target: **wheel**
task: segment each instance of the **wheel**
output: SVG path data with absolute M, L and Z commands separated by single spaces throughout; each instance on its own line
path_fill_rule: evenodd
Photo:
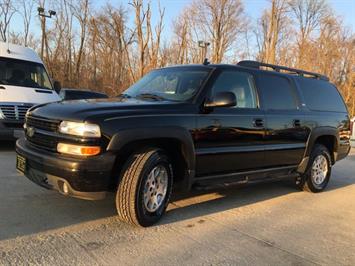
M 306 171 L 301 177 L 298 181 L 298 185 L 302 190 L 316 193 L 323 191 L 326 187 L 329 181 L 331 174 L 331 157 L 327 148 L 320 144 L 316 144 L 311 154 L 309 163 Z
M 168 156 L 161 149 L 149 149 L 135 154 L 130 157 L 127 162 L 122 173 L 116 196 L 116 206 L 118 214 L 120 220 L 134 225 L 146 227 L 158 222 L 164 213 L 168 204 L 172 189 L 173 177 L 173 170 Z

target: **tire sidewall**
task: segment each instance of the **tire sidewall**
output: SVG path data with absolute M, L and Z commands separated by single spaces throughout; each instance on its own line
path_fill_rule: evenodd
M 172 190 L 173 178 L 173 169 L 168 157 L 160 150 L 158 150 L 152 154 L 144 165 L 139 177 L 139 185 L 137 186 L 136 197 L 136 213 L 139 223 L 144 227 L 153 225 L 155 223 L 161 218 L 167 208 Z M 166 195 L 164 201 L 160 207 L 154 212 L 150 212 L 146 210 L 144 203 L 144 186 L 149 174 L 153 168 L 158 165 L 163 165 L 168 172 L 168 183 Z
M 307 173 L 307 179 L 306 181 L 307 185 L 312 192 L 319 192 L 323 191 L 326 187 L 330 179 L 331 173 L 332 167 L 331 169 L 332 164 L 330 155 L 327 149 L 327 148 L 322 145 L 317 145 L 312 153 Z M 327 175 L 323 182 L 319 185 L 315 183 L 312 177 L 312 167 L 315 160 L 319 155 L 322 155 L 326 158 L 328 167 Z

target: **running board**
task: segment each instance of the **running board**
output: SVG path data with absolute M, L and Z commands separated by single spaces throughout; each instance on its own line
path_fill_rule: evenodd
M 294 166 L 281 167 L 242 172 L 217 175 L 206 176 L 197 178 L 194 179 L 194 188 L 207 190 L 205 189 L 224 187 L 253 183 L 264 182 L 270 180 L 278 180 L 286 178 L 296 177 L 300 174 L 294 171 L 297 169 L 297 165 L 292 165 Z

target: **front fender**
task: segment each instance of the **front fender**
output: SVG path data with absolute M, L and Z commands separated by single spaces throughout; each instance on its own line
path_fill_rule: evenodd
M 195 152 L 194 145 L 192 137 L 190 133 L 187 129 L 180 127 L 168 126 L 170 127 L 155 127 L 145 128 L 147 127 L 139 128 L 125 129 L 118 132 L 114 134 L 107 148 L 108 151 L 118 152 L 126 145 L 133 142 L 137 141 L 153 139 L 172 139 L 177 140 L 181 143 L 182 149 L 182 154 L 185 160 L 186 164 L 188 168 L 189 174 L 193 176 L 195 171 Z

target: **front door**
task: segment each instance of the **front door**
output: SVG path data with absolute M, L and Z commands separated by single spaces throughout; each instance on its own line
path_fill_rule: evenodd
M 197 176 L 205 176 L 232 173 L 243 171 L 258 169 L 264 167 L 264 149 L 263 145 L 264 131 L 264 123 L 265 119 L 263 111 L 259 108 L 257 92 L 254 81 L 254 77 L 251 73 L 237 70 L 222 70 L 219 74 L 210 91 L 209 97 L 213 98 L 216 93 L 230 91 L 236 94 L 237 104 L 235 107 L 218 107 L 200 115 L 197 119 L 198 129 L 196 133 L 195 140 L 197 159 Z

